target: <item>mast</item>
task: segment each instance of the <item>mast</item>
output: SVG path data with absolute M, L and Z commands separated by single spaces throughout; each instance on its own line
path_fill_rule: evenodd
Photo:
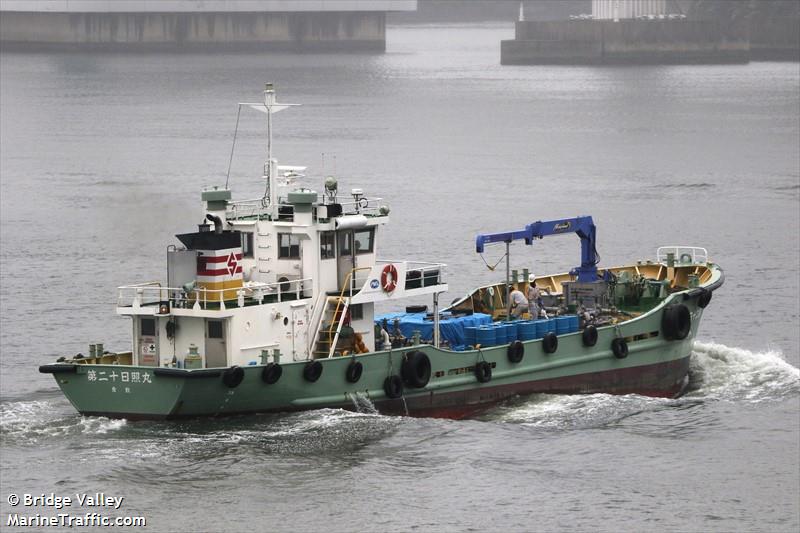
M 269 207 L 269 213 L 274 216 L 278 215 L 277 204 L 278 200 L 277 195 L 277 161 L 273 158 L 272 151 L 272 114 L 300 104 L 294 104 L 278 103 L 276 100 L 276 94 L 272 83 L 266 83 L 264 93 L 264 103 L 240 103 L 239 106 L 246 106 L 266 114 L 267 116 L 267 159 L 264 165 L 264 178 L 267 182 L 263 199 L 262 200 L 263 205 Z
M 272 156 L 272 113 L 281 109 L 275 109 L 275 91 L 272 83 L 266 83 L 264 93 L 264 104 L 266 108 L 267 122 L 267 161 L 265 167 L 266 177 L 268 181 L 267 186 L 267 193 L 271 214 L 277 214 L 277 190 L 276 173 L 277 175 L 276 162 Z

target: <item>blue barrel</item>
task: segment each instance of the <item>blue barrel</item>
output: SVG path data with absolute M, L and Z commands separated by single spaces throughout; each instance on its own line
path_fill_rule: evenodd
M 518 340 L 525 341 L 532 340 L 537 338 L 537 332 L 536 323 L 533 321 L 521 321 L 518 325 Z
M 496 344 L 496 339 L 495 330 L 493 326 L 486 325 L 488 326 L 481 326 L 476 329 L 476 343 L 483 347 L 492 346 Z
M 477 342 L 477 327 L 464 327 L 465 341 L 466 346 L 474 346 Z
M 543 337 L 547 331 L 546 329 L 547 323 L 547 319 L 540 319 L 533 322 L 535 327 L 535 338 L 539 339 Z
M 507 329 L 506 325 L 501 323 L 494 324 L 496 338 L 495 339 L 495 345 L 502 345 L 507 343 Z
M 556 326 L 556 320 L 553 318 L 547 318 L 549 319 L 545 319 L 546 324 L 545 327 L 545 332 L 548 333 L 552 332 L 553 333 L 557 333 Z
M 506 335 L 509 343 L 519 339 L 519 324 L 523 321 L 519 320 L 514 320 L 516 321 L 506 322 Z
M 579 330 L 579 319 L 578 315 L 568 315 L 569 321 L 569 331 L 571 332 L 575 332 Z
M 569 317 L 565 316 L 559 316 L 554 319 L 555 320 L 556 332 L 559 335 L 569 333 L 570 329 L 570 321 Z
M 506 336 L 506 342 L 508 343 L 513 342 L 517 340 L 517 326 L 516 321 L 512 322 L 505 322 Z

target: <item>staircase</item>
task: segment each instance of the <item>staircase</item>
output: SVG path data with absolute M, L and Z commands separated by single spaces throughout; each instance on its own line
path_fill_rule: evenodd
M 328 296 L 325 303 L 326 307 L 321 318 L 313 353 L 313 359 L 326 358 L 332 355 L 332 348 L 336 345 L 343 323 L 343 319 L 349 307 L 349 298 L 341 296 Z

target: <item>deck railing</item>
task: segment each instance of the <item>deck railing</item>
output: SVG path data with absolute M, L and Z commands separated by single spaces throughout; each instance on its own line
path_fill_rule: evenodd
M 405 278 L 405 289 L 412 289 L 436 285 L 444 283 L 444 273 L 446 264 L 429 262 L 413 261 L 378 260 L 376 263 L 381 264 L 404 264 L 406 273 Z
M 232 201 L 228 205 L 228 212 L 226 216 L 228 219 L 233 220 L 263 216 L 269 214 L 270 210 L 261 198 Z M 383 199 L 362 197 L 358 201 L 352 200 L 343 201 L 338 204 L 342 206 L 342 214 L 348 215 L 357 214 L 362 214 L 368 216 L 380 215 L 380 205 Z M 290 220 L 294 217 L 294 205 L 286 203 L 279 203 L 279 220 L 283 219 Z M 323 196 L 318 194 L 317 204 L 321 206 L 325 205 Z
M 708 253 L 706 249 L 701 247 L 683 246 L 664 246 L 657 249 L 657 263 L 667 264 L 671 256 L 675 265 L 679 266 L 683 265 L 704 264 L 708 263 Z
M 195 287 L 188 291 L 184 288 L 164 287 L 158 281 L 118 287 L 117 307 L 136 307 L 152 306 L 167 303 L 172 307 L 177 308 L 212 310 L 219 310 L 231 307 L 238 307 L 310 298 L 313 285 L 311 278 L 271 283 L 251 282 L 240 288 L 210 289 Z

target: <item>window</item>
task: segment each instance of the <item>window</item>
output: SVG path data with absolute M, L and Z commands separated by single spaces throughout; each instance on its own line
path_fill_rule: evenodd
M 362 320 L 364 316 L 363 315 L 363 304 L 354 304 L 349 307 L 351 320 Z
M 149 318 L 140 318 L 140 336 L 155 336 L 156 334 L 155 319 Z
M 334 232 L 330 231 L 326 232 L 320 232 L 320 255 L 321 259 L 330 259 L 335 257 L 334 240 Z
M 223 338 L 223 325 L 222 321 L 216 320 L 209 320 L 207 324 L 208 324 L 208 338 L 221 339 Z
M 300 237 L 297 235 L 283 233 L 278 234 L 279 240 L 279 250 L 278 259 L 300 259 Z
M 241 232 L 242 253 L 244 258 L 250 258 L 254 257 L 253 246 L 253 233 L 247 232 Z
M 346 231 L 340 234 L 339 243 L 339 256 L 350 256 L 352 252 L 352 234 L 350 231 Z
M 363 254 L 372 253 L 373 249 L 374 231 L 373 227 L 368 229 L 358 230 L 354 232 L 355 246 L 355 254 Z

